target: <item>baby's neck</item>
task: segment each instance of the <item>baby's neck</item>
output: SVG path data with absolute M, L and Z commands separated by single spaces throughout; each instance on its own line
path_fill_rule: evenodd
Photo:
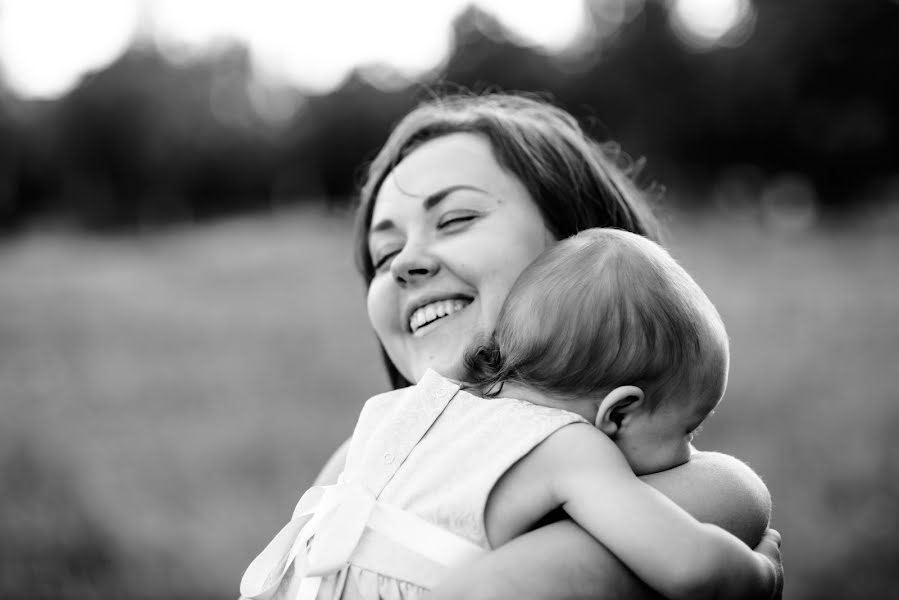
M 595 422 L 597 408 L 595 402 L 589 398 L 577 399 L 570 399 L 548 394 L 539 390 L 513 382 L 504 382 L 499 396 L 516 399 L 539 405 L 565 410 L 582 416 L 591 423 Z
M 663 420 L 667 417 L 661 414 L 645 415 L 626 428 L 610 436 L 622 452 L 636 474 L 643 475 L 658 472 L 679 466 L 688 461 L 691 453 L 690 436 L 675 434 L 681 427 Z M 539 405 L 562 409 L 581 415 L 590 423 L 596 422 L 597 410 L 595 399 L 585 398 L 572 399 L 551 395 L 536 389 L 513 382 L 505 382 L 498 396 L 517 399 Z

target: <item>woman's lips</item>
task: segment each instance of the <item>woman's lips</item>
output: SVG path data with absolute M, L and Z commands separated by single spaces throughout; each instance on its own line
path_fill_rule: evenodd
M 416 332 L 443 318 L 450 316 L 462 310 L 471 304 L 472 300 L 468 299 L 453 298 L 451 299 L 444 299 L 430 302 L 420 307 L 413 312 L 409 319 L 409 327 L 412 333 Z

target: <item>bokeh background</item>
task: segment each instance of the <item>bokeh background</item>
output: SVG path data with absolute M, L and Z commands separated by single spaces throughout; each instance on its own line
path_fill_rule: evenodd
M 521 90 L 539 93 L 575 113 L 600 140 L 615 140 L 634 159 L 646 158 L 639 180 L 655 190 L 670 246 L 718 304 L 732 336 L 732 373 L 727 398 L 697 438 L 698 447 L 731 453 L 748 462 L 767 481 L 774 498 L 773 524 L 783 533 L 788 598 L 884 598 L 899 589 L 899 269 L 899 3 L 887 0 L 693 0 L 278 2 L 0 0 L 0 598 L 233 598 L 244 567 L 282 524 L 331 451 L 349 435 L 363 400 L 388 386 L 364 310 L 364 290 L 352 266 L 350 216 L 360 172 L 397 120 L 416 103 L 443 91 Z

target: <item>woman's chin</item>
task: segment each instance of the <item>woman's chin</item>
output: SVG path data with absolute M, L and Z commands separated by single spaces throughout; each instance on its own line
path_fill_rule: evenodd
M 470 327 L 441 327 L 416 340 L 414 344 L 408 347 L 413 373 L 416 383 L 423 375 L 430 368 L 446 378 L 460 380 L 464 379 L 464 355 L 475 338 Z
M 428 369 L 433 370 L 445 378 L 457 380 L 463 380 L 465 371 L 462 362 L 461 358 L 447 356 L 443 357 L 439 356 L 434 356 L 428 360 L 418 364 L 414 369 L 414 382 L 418 382 Z

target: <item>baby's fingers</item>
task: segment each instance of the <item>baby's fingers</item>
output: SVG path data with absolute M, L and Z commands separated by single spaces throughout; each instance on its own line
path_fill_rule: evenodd
M 780 552 L 780 548 L 782 541 L 780 533 L 774 529 L 767 529 L 762 539 L 756 548 L 757 551 L 770 557 L 777 556 L 779 562 Z
M 756 547 L 755 551 L 768 558 L 775 567 L 776 577 L 775 591 L 772 597 L 775 600 L 780 600 L 783 592 L 784 578 L 784 573 L 780 548 L 782 541 L 780 533 L 773 529 L 767 529 L 762 539 Z

